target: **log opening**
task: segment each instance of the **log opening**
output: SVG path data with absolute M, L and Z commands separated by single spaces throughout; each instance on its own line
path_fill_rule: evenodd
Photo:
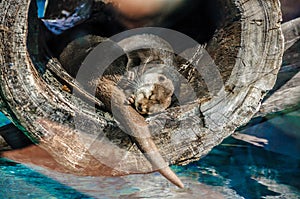
M 241 37 L 240 38 L 241 27 L 239 21 L 241 17 L 239 9 L 230 1 L 223 1 L 215 0 L 213 1 L 187 1 L 178 9 L 166 15 L 153 16 L 146 20 L 143 17 L 142 21 L 148 21 L 141 24 L 140 22 L 135 20 L 130 23 L 136 24 L 132 27 L 142 27 L 153 26 L 171 29 L 185 34 L 201 44 L 208 43 L 206 49 L 214 62 L 208 64 L 215 64 L 222 77 L 223 85 L 229 79 L 240 47 Z M 68 74 L 75 78 L 81 63 L 86 55 L 77 55 L 81 53 L 79 51 L 73 59 L 68 58 L 63 60 L 60 59 L 61 54 L 68 44 L 76 39 L 81 38 L 85 35 L 95 35 L 103 37 L 108 37 L 131 28 L 131 26 L 126 26 L 123 22 L 124 17 L 112 8 L 111 4 L 104 4 L 101 0 L 93 3 L 93 13 L 90 19 L 59 35 L 52 34 L 36 19 L 31 18 L 29 23 L 29 33 L 28 37 L 29 51 L 33 48 L 35 52 L 30 52 L 32 57 L 36 62 L 41 61 L 43 63 L 35 65 L 43 67 L 40 71 L 45 72 L 47 63 L 47 60 L 43 59 L 43 55 L 58 59 Z M 204 101 L 210 98 L 209 92 L 205 80 L 201 74 L 208 71 L 199 71 L 194 69 L 193 62 L 191 67 L 181 67 L 189 61 L 178 55 L 177 62 L 177 69 L 181 75 L 188 80 L 195 92 L 199 101 Z M 47 11 L 46 17 L 56 17 L 62 14 L 57 12 L 63 9 L 66 4 L 62 4 L 57 1 L 53 1 L 50 5 Z M 58 72 L 62 67 L 55 64 L 56 75 L 60 73 L 59 77 L 61 83 L 67 85 L 66 90 L 72 90 L 73 85 L 69 85 L 72 78 L 62 74 L 64 72 Z M 34 16 L 35 8 L 34 6 L 30 16 Z M 38 26 L 34 28 L 30 32 L 30 26 Z M 84 49 L 87 46 L 76 46 Z M 79 2 L 72 4 L 74 8 Z M 227 87 L 230 90 L 232 86 Z M 192 48 L 196 46 L 188 46 Z

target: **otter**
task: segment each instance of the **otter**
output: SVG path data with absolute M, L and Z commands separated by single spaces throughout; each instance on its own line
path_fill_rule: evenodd
M 174 57 L 171 46 L 164 40 L 157 36 L 148 34 L 142 34 L 129 37 L 119 42 L 116 45 L 124 50 L 125 57 L 123 56 L 118 59 L 110 66 L 107 69 L 101 77 L 92 80 L 91 83 L 97 87 L 96 93 L 96 97 L 104 103 L 105 107 L 101 107 L 104 109 L 110 111 L 111 90 L 110 85 L 116 85 L 116 82 L 119 86 L 122 84 L 117 82 L 127 81 L 130 86 L 125 89 L 127 92 L 128 102 L 133 105 L 140 114 L 148 115 L 160 112 L 164 110 L 170 106 L 175 85 L 178 78 L 174 72 Z M 85 57 L 99 44 L 109 39 L 94 35 L 86 35 L 86 36 L 78 38 L 68 44 L 64 49 L 59 56 L 59 61 L 69 74 L 75 77 Z
M 90 82 L 96 86 L 96 97 L 102 101 L 106 110 L 110 111 L 115 110 L 115 117 L 130 134 L 133 140 L 144 154 L 154 168 L 174 184 L 183 189 L 183 184 L 173 171 L 169 168 L 167 164 L 160 154 L 153 140 L 147 123 L 141 114 L 153 114 L 167 109 L 170 105 L 172 96 L 174 91 L 173 76 L 172 72 L 167 71 L 173 66 L 173 54 L 170 46 L 162 39 L 157 36 L 148 34 L 132 36 L 121 41 L 117 44 L 124 52 L 125 58 L 122 56 L 109 66 L 102 76 Z M 82 57 L 86 56 L 96 44 L 107 39 L 97 36 L 87 35 L 80 39 L 80 42 L 76 40 L 70 43 L 61 54 L 59 58 L 61 62 L 66 69 L 70 69 L 69 73 L 76 74 L 83 60 L 74 62 L 70 66 L 68 59 L 72 60 L 75 52 L 84 53 L 84 56 L 80 55 L 74 55 Z M 87 50 L 77 50 L 83 48 Z M 137 68 L 136 64 L 140 65 Z

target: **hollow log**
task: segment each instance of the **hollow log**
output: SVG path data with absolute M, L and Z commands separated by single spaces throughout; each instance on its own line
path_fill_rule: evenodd
M 55 57 L 47 57 L 44 50 L 40 47 L 44 42 L 41 38 L 41 23 L 37 20 L 34 2 L 27 0 L 0 1 L 0 19 L 1 49 L 0 62 L 1 66 L 0 75 L 1 109 L 13 122 L 20 129 L 37 144 L 51 154 L 58 164 L 66 168 L 70 172 L 80 175 L 123 175 L 133 173 L 145 173 L 157 170 L 129 135 L 120 128 L 113 115 L 100 109 L 95 111 L 95 103 L 102 104 L 83 90 L 80 86 L 62 67 Z M 147 118 L 149 129 L 157 129 L 157 121 L 165 119 L 165 126 L 159 130 L 151 132 L 152 139 L 164 160 L 168 164 L 179 164 L 183 165 L 198 160 L 235 131 L 238 127 L 247 123 L 259 109 L 263 98 L 274 85 L 281 63 L 284 49 L 281 25 L 281 16 L 279 0 L 254 0 L 250 1 L 242 0 L 215 0 L 215 8 L 220 15 L 214 33 L 207 41 L 206 49 L 217 67 L 222 81 L 221 86 L 217 86 L 216 90 L 209 92 L 203 82 L 194 85 L 198 99 L 188 104 L 177 107 L 171 107 L 164 112 Z M 77 89 L 94 103 L 90 105 L 87 101 L 66 91 L 65 83 Z M 202 79 L 197 72 L 191 75 L 195 79 Z M 215 76 L 210 76 L 207 81 L 214 82 Z M 207 69 L 204 73 L 211 73 Z M 206 97 L 205 101 L 201 100 Z

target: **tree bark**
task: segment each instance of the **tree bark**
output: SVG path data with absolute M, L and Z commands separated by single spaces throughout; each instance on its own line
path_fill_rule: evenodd
M 114 175 L 122 175 L 132 173 L 145 173 L 153 171 L 153 167 L 138 147 L 118 125 L 111 114 L 99 110 L 95 112 L 93 107 L 70 93 L 64 91 L 62 79 L 67 79 L 75 86 L 79 86 L 61 67 L 55 59 L 49 58 L 44 62 L 40 58 L 44 52 L 39 49 L 39 43 L 38 39 L 39 29 L 34 7 L 29 0 L 11 0 L 9 1 L 0 1 L 0 32 L 1 36 L 0 47 L 0 65 L 1 110 L 21 129 L 34 141 L 51 154 L 57 162 L 77 174 L 88 175 L 94 169 L 93 174 Z M 224 86 L 218 88 L 204 103 L 201 99 L 206 96 L 198 96 L 199 100 L 184 106 L 169 108 L 166 112 L 147 118 L 150 129 L 157 129 L 157 122 L 162 119 L 166 119 L 165 128 L 158 131 L 152 131 L 152 137 L 162 156 L 168 164 L 187 164 L 200 158 L 234 132 L 236 128 L 247 123 L 259 109 L 262 100 L 265 95 L 274 85 L 278 71 L 280 67 L 284 50 L 281 23 L 280 5 L 278 0 L 251 0 L 219 0 L 220 10 L 224 17 L 212 39 L 207 43 L 207 50 L 217 66 Z M 199 91 L 206 86 L 199 84 Z M 214 76 L 207 81 L 214 81 Z M 195 73 L 195 79 L 200 78 Z

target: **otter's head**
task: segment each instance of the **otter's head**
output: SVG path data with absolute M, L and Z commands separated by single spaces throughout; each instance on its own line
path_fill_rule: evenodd
M 168 79 L 163 75 L 153 75 L 153 73 L 151 79 L 153 80 L 155 77 L 157 81 L 151 81 L 154 82 L 152 84 L 150 80 L 150 82 L 143 85 L 139 86 L 134 94 L 135 99 L 135 103 L 134 104 L 137 111 L 141 114 L 152 114 L 163 111 L 169 107 L 171 103 L 171 99 L 174 91 L 174 87 L 172 81 Z

